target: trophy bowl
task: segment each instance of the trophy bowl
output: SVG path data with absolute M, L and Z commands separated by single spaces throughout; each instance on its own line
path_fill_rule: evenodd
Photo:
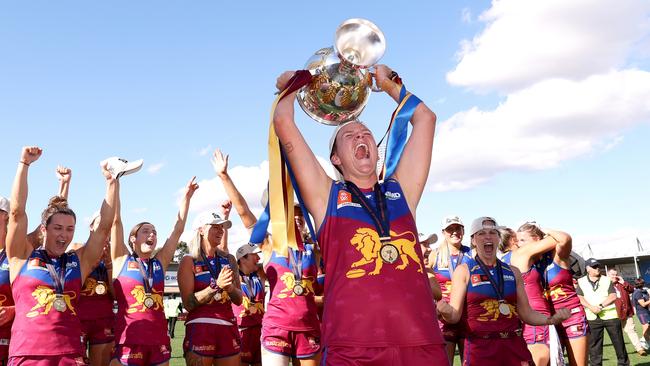
M 355 119 L 360 115 L 367 103 L 370 92 L 373 88 L 372 75 L 369 70 L 382 57 L 385 50 L 385 37 L 379 28 L 371 22 L 364 19 L 350 19 L 345 21 L 337 28 L 334 46 L 320 49 L 307 61 L 305 69 L 310 71 L 313 77 L 310 83 L 299 90 L 297 97 L 299 104 L 308 116 L 321 123 L 329 125 L 337 125 Z

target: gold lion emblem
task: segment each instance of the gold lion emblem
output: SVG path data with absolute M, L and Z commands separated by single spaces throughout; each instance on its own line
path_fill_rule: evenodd
M 93 295 L 98 282 L 97 281 L 96 279 L 91 277 L 87 277 L 85 283 L 84 281 L 84 286 L 82 290 L 81 289 L 81 294 L 84 296 L 91 296 Z
M 284 298 L 288 297 L 292 298 L 297 296 L 293 291 L 293 289 L 296 284 L 295 278 L 293 273 L 289 272 L 285 272 L 280 278 L 283 283 L 285 284 L 285 288 L 278 294 L 278 298 Z M 300 285 L 306 290 L 301 296 L 306 296 L 310 294 L 314 294 L 313 283 L 313 278 L 309 277 L 301 278 Z
M 242 303 L 243 310 L 241 312 L 239 316 L 241 318 L 252 315 L 257 314 L 264 314 L 264 304 L 260 302 L 252 302 L 248 296 L 243 296 Z
M 351 269 L 347 274 L 347 278 L 357 278 L 365 275 L 364 269 L 354 269 L 358 267 L 374 263 L 374 269 L 367 274 L 372 275 L 378 275 L 382 269 L 383 261 L 379 255 L 378 255 L 382 245 L 379 236 L 375 230 L 368 228 L 361 228 L 356 230 L 355 234 L 350 241 L 350 244 L 354 246 L 356 250 L 362 254 L 363 258 L 351 264 Z M 403 270 L 410 264 L 409 257 L 418 265 L 417 273 L 423 273 L 423 267 L 415 249 L 417 239 L 412 232 L 397 233 L 393 231 L 389 231 L 392 239 L 390 243 L 398 249 L 401 263 L 394 268 L 399 270 Z
M 480 314 L 477 319 L 479 321 L 497 321 L 500 316 L 508 318 L 512 318 L 513 316 L 517 316 L 516 309 L 514 305 L 507 303 L 510 311 L 508 315 L 504 315 L 499 312 L 499 304 L 498 300 L 491 299 L 487 299 L 479 304 L 485 309 L 485 313 Z
M 51 310 L 56 297 L 55 291 L 51 288 L 40 284 L 32 293 L 32 295 L 36 301 L 36 305 L 25 315 L 29 318 L 48 314 Z M 72 291 L 68 291 L 63 294 L 63 299 L 67 307 L 73 315 L 77 315 L 71 303 L 72 299 L 76 298 L 76 294 Z
M 545 294 L 547 299 L 554 301 L 558 301 L 557 300 L 566 298 L 567 296 L 566 292 L 561 288 L 561 285 L 557 285 L 547 290 Z
M 146 297 L 146 293 L 142 285 L 136 285 L 130 293 L 135 298 L 135 303 L 131 304 L 127 310 L 127 313 L 144 312 L 148 309 L 144 304 L 144 301 Z M 154 302 L 154 306 L 152 306 L 151 310 L 157 310 L 163 308 L 163 299 L 160 293 L 156 293 L 153 288 L 154 293 L 150 294 Z

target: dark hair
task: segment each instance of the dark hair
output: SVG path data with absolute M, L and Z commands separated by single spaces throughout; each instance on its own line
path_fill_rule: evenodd
M 47 208 L 43 211 L 41 217 L 42 223 L 46 228 L 50 223 L 52 218 L 55 214 L 59 214 L 68 215 L 72 216 L 76 223 L 76 216 L 73 210 L 69 208 L 67 199 L 63 197 L 59 196 L 54 196 L 49 200 Z
M 516 237 L 516 233 L 510 228 L 504 228 L 500 230 L 499 230 L 501 235 L 501 239 L 499 243 L 498 248 L 501 252 L 505 253 L 510 251 L 511 250 L 510 245 L 510 241 L 512 237 Z
M 131 229 L 131 230 L 127 239 L 127 242 L 129 246 L 133 249 L 133 248 L 130 237 L 131 239 L 132 235 L 133 237 L 137 236 L 138 231 L 146 224 L 152 225 L 153 226 L 154 225 L 149 222 L 141 222 L 137 224 Z
M 637 289 L 642 289 L 644 287 L 645 283 L 644 279 L 642 278 L 636 278 L 634 282 L 634 287 Z
M 536 238 L 540 239 L 544 238 L 545 234 L 544 233 L 536 224 L 532 223 L 525 223 L 518 228 L 517 232 L 526 232 L 533 236 L 538 237 Z

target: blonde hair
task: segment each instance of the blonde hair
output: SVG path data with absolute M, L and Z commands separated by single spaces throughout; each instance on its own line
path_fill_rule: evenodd
M 201 251 L 202 235 L 200 231 L 201 229 L 202 228 L 198 228 L 195 230 L 195 234 L 189 244 L 189 254 L 193 259 L 197 260 L 201 259 Z

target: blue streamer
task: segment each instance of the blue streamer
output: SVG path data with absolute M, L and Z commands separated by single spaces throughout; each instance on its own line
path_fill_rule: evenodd
M 407 140 L 408 124 L 416 108 L 422 101 L 414 95 L 408 95 L 408 99 L 395 117 L 393 122 L 393 126 L 390 132 L 387 146 L 385 164 L 385 179 L 389 179 L 395 172 L 405 146 Z M 400 92 L 400 104 L 406 96 L 407 98 L 406 88 L 403 86 Z

